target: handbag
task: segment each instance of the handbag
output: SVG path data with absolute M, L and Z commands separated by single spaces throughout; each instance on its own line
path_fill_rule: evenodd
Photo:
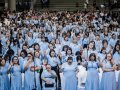
M 54 87 L 54 83 L 49 84 L 45 83 L 45 87 Z

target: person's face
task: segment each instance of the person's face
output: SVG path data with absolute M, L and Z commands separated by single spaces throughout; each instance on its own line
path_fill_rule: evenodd
M 107 59 L 109 62 L 112 58 L 111 54 L 107 54 Z
M 107 45 L 106 41 L 103 45 L 103 47 L 107 47 L 108 43 Z
M 2 60 L 1 63 L 2 66 L 6 65 L 5 64 L 5 60 Z
M 18 58 L 16 57 L 14 57 L 13 62 L 14 64 L 18 64 Z
M 49 48 L 52 49 L 53 49 L 53 45 L 51 44 L 49 44 Z
M 21 52 L 21 56 L 24 57 L 25 57 L 25 56 L 24 52 Z
M 58 39 L 56 39 L 56 44 L 59 44 L 60 43 Z
M 51 53 L 52 58 L 53 57 L 55 56 L 55 52 L 53 50 Z
M 96 36 L 96 40 L 99 40 L 99 36 Z
M 71 50 L 67 50 L 67 54 L 70 55 L 72 53 Z
M 28 54 L 28 59 L 32 59 L 32 55 L 30 54 Z
M 73 61 L 70 59 L 69 58 L 67 62 L 69 63 L 67 64 L 72 64 Z
M 7 40 L 7 44 L 9 45 L 10 44 L 10 40 Z
M 51 66 L 49 65 L 48 64 L 46 68 L 48 72 L 49 71 L 51 70 Z
M 102 53 L 105 54 L 106 52 L 105 48 L 103 51 L 102 49 Z
M 113 39 L 116 39 L 116 35 L 113 35 Z
M 35 50 L 39 50 L 39 46 L 37 45 L 35 45 Z
M 92 56 L 89 58 L 93 61 L 96 59 L 94 58 L 96 57 Z
M 120 47 L 118 44 L 116 47 L 117 52 L 118 50 L 119 52 L 119 47 Z
M 75 39 L 74 38 L 73 43 L 77 43 L 77 39 Z
M 27 48 L 27 46 L 23 46 L 23 50 L 26 50 Z
M 39 52 L 35 52 L 35 57 L 39 57 L 40 55 L 40 53 Z
M 65 41 L 69 40 L 68 39 L 68 37 L 65 37 Z
M 93 43 L 90 43 L 89 46 L 90 49 L 94 48 L 93 47 Z

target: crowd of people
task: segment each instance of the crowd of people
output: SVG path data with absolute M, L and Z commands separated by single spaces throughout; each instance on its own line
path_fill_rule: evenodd
M 111 13 L 101 11 L 90 11 L 86 12 L 80 11 L 73 12 L 65 11 L 46 11 L 42 12 L 38 11 L 30 10 L 29 11 L 17 12 L 6 11 L 1 15 L 0 28 L 0 90 L 57 90 L 61 88 L 61 90 L 120 90 L 120 72 L 119 74 L 120 66 L 120 23 L 118 22 L 119 16 L 111 15 Z M 83 86 L 85 88 L 80 88 Z

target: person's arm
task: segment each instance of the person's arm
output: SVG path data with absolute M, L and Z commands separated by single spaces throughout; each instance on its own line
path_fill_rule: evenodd
M 50 72 L 53 77 L 56 78 L 57 76 L 55 72 L 56 71 L 51 70 Z
M 24 66 L 24 71 L 26 71 L 31 63 L 31 60 L 28 60 L 26 64 Z

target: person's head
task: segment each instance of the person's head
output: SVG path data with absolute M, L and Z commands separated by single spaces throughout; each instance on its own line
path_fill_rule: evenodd
M 81 56 L 77 56 L 76 59 L 79 65 L 82 61 L 82 57 Z
M 51 71 L 51 65 L 47 64 L 46 69 L 48 72 Z
M 55 42 L 56 44 L 60 44 L 60 40 L 58 39 L 56 39 Z
M 33 37 L 33 36 L 32 32 L 29 32 L 28 35 L 29 37 Z
M 113 32 L 112 37 L 114 39 L 116 39 L 116 36 Z
M 40 56 L 40 52 L 39 51 L 35 51 L 34 55 L 35 53 L 35 57 L 39 58 Z
M 96 35 L 95 39 L 96 37 L 96 40 L 99 40 L 100 36 L 98 35 Z
M 27 44 L 23 44 L 22 47 L 23 50 L 27 50 L 28 49 L 28 45 Z
M 27 57 L 27 51 L 26 50 L 22 50 L 20 53 L 20 56 L 24 58 L 25 57 Z
M 94 45 L 93 42 L 90 42 L 88 46 L 88 49 L 93 49 Z
M 68 45 L 64 45 L 62 51 L 65 51 L 66 52 L 69 47 Z
M 43 59 L 42 62 L 43 65 L 47 65 L 47 63 L 48 63 L 46 59 Z
M 49 43 L 48 47 L 50 48 L 48 49 L 54 49 L 54 47 L 52 43 Z
M 29 52 L 28 55 L 28 60 L 31 59 L 29 60 L 33 60 L 33 56 L 32 52 Z
M 9 61 L 10 59 L 10 57 L 7 53 L 4 57 L 5 62 L 6 61 Z
M 107 53 L 105 59 L 108 59 L 106 60 L 111 61 L 112 59 L 112 54 L 111 53 Z
M 108 45 L 108 41 L 107 40 L 103 40 L 102 43 L 103 47 L 105 47 L 105 49 Z
M 6 61 L 2 58 L 1 60 L 0 58 L 0 66 L 5 66 Z
M 49 53 L 50 57 L 55 57 L 55 50 L 53 49 L 51 49 Z
M 103 47 L 102 46 L 101 53 L 106 54 L 106 49 L 107 48 Z
M 69 47 L 66 52 L 66 55 L 71 55 L 72 53 L 72 49 Z
M 89 61 L 96 61 L 96 57 L 95 53 L 91 53 L 89 57 Z
M 65 41 L 68 41 L 68 37 L 67 34 L 64 38 Z
M 113 53 L 113 55 L 116 51 L 117 52 L 119 53 L 120 49 L 120 44 L 118 43 L 117 42 L 114 48 Z
M 67 60 L 68 64 L 71 65 L 73 61 L 73 58 L 72 57 L 68 57 Z
M 34 44 L 34 49 L 36 50 L 40 50 L 40 45 L 37 43 Z
M 74 37 L 72 42 L 75 43 L 77 43 L 77 39 L 78 38 Z
M 15 64 L 19 64 L 19 61 L 17 56 L 15 56 L 12 58 L 13 66 Z

